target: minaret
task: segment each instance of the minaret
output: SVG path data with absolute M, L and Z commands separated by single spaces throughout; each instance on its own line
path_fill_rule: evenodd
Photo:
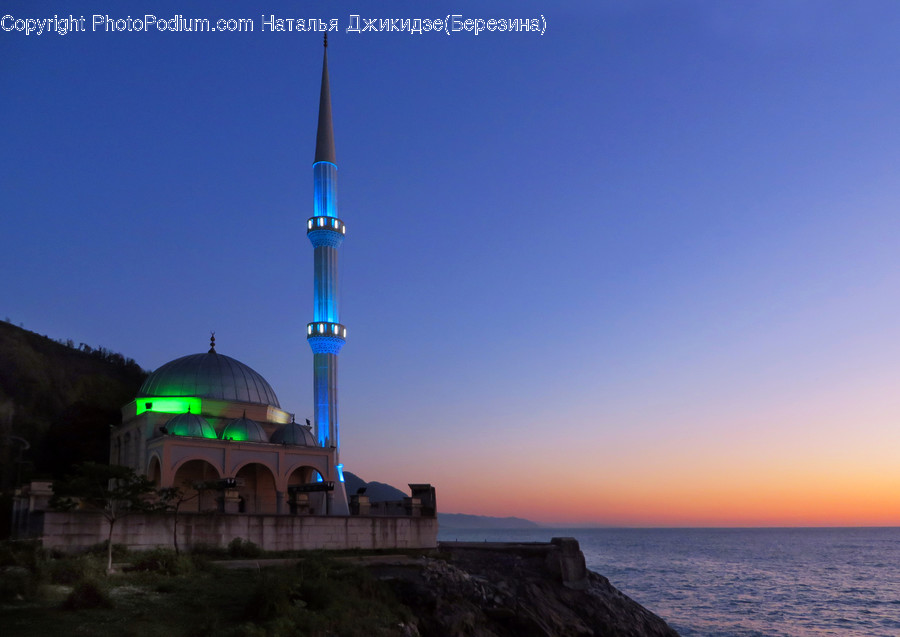
M 333 447 L 335 451 L 335 489 L 329 512 L 340 515 L 349 514 L 340 458 L 340 440 L 337 383 L 338 354 L 345 342 L 346 328 L 340 322 L 339 310 L 338 249 L 342 244 L 345 233 L 344 223 L 337 217 L 337 169 L 334 144 L 327 58 L 327 36 L 326 32 L 315 154 L 313 165 L 314 189 L 314 214 L 307 222 L 307 235 L 314 248 L 314 302 L 313 321 L 307 325 L 307 338 L 314 355 L 314 414 L 317 438 L 320 445 L 326 448 Z

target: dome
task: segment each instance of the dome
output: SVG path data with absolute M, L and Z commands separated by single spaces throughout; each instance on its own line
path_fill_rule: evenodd
M 268 437 L 259 423 L 251 419 L 247 419 L 246 414 L 242 417 L 231 421 L 224 429 L 222 435 L 223 440 L 245 441 L 258 442 L 268 442 Z
M 139 390 L 138 397 L 195 397 L 267 405 L 281 409 L 274 391 L 266 380 L 253 369 L 234 359 L 217 353 L 213 348 L 207 353 L 189 355 L 166 363 L 149 375 Z
M 166 423 L 165 427 L 170 435 L 186 436 L 208 438 L 217 438 L 216 433 L 213 427 L 203 418 L 199 415 L 188 412 L 186 413 L 177 415 L 172 418 Z
M 293 421 L 276 430 L 272 435 L 270 440 L 272 443 L 303 446 L 318 446 L 317 440 L 308 426 L 300 425 Z

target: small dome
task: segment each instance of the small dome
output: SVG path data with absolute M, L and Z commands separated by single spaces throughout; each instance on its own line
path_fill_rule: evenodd
M 170 435 L 186 436 L 208 438 L 218 438 L 214 429 L 204 418 L 198 415 L 189 412 L 177 415 L 169 420 L 165 426 Z
M 293 422 L 286 424 L 274 432 L 271 437 L 271 443 L 304 446 L 318 446 L 318 443 L 309 426 L 304 426 Z
M 195 397 L 267 405 L 281 409 L 279 402 L 272 388 L 264 378 L 251 368 L 236 360 L 211 350 L 207 353 L 197 354 L 182 357 L 164 364 L 148 376 L 139 390 L 138 397 Z
M 245 441 L 258 442 L 268 442 L 268 437 L 260 424 L 244 415 L 243 417 L 231 421 L 224 429 L 222 435 L 223 440 Z

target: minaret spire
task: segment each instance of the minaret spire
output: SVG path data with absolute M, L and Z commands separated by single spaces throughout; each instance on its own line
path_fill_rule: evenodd
M 314 162 L 324 161 L 336 164 L 333 132 L 332 115 L 327 58 L 327 31 L 324 37 L 324 44 L 323 67 L 321 85 L 316 146 Z
M 348 515 L 349 511 L 340 460 L 340 429 L 338 411 L 338 355 L 345 342 L 347 329 L 340 321 L 339 304 L 338 251 L 344 239 L 345 227 L 337 212 L 337 167 L 335 157 L 327 60 L 327 37 L 326 33 L 315 156 L 313 164 L 314 194 L 313 216 L 307 220 L 307 235 L 314 248 L 314 292 L 313 321 L 307 325 L 307 340 L 313 352 L 314 382 L 314 413 L 316 436 L 320 446 L 334 451 L 333 475 L 324 476 L 327 481 L 334 481 L 334 491 L 329 494 L 330 512 L 341 515 Z

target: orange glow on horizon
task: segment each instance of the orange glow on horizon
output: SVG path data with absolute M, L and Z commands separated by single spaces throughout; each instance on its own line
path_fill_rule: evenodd
M 669 484 L 637 484 L 630 487 L 620 484 L 611 489 L 574 489 L 562 483 L 540 483 L 517 489 L 499 489 L 483 484 L 476 488 L 442 490 L 438 484 L 439 510 L 500 517 L 513 516 L 550 524 L 639 526 L 900 526 L 900 481 L 884 482 L 849 481 L 839 478 L 832 480 L 812 480 L 789 483 L 728 484 L 727 480 L 719 485 L 680 484 L 675 479 Z
M 895 456 L 900 433 L 891 420 L 878 420 L 862 411 L 852 415 L 838 411 L 826 418 L 820 404 L 805 423 L 797 415 L 755 414 L 750 418 L 715 416 L 716 424 L 668 422 L 663 426 L 627 426 L 602 423 L 592 427 L 573 418 L 568 429 L 555 432 L 567 444 L 550 444 L 545 436 L 522 436 L 513 428 L 489 427 L 480 443 L 426 447 L 409 445 L 403 462 L 386 470 L 373 463 L 365 473 L 398 486 L 413 479 L 435 484 L 439 511 L 501 517 L 514 516 L 552 525 L 734 527 L 763 526 L 900 526 L 900 473 Z

